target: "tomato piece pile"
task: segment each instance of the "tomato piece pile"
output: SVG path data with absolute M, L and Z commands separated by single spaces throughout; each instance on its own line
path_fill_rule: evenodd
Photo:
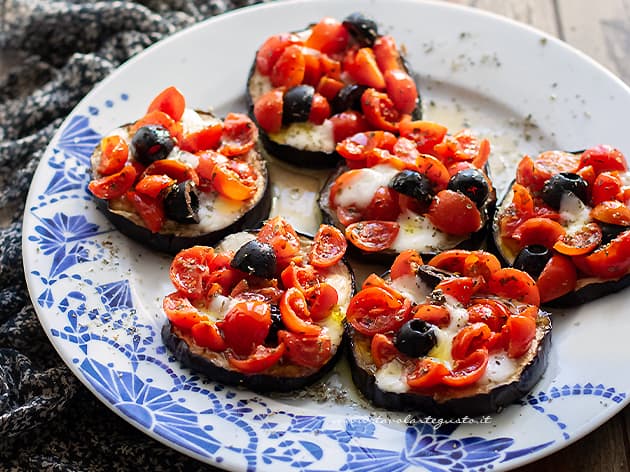
M 510 252 L 517 254 L 529 245 L 545 246 L 551 255 L 537 278 L 542 302 L 550 301 L 573 291 L 581 278 L 617 279 L 630 273 L 630 191 L 628 165 L 625 157 L 619 150 L 607 145 L 598 145 L 579 153 L 570 153 L 559 151 L 545 151 L 534 159 L 525 155 L 518 165 L 512 200 L 498 215 L 501 242 Z M 546 192 L 552 192 L 553 182 L 561 175 L 581 182 L 582 193 L 572 199 L 578 202 L 579 209 L 572 212 L 551 206 L 545 199 Z M 577 210 L 581 212 L 580 224 L 575 224 Z
M 357 333 L 369 338 L 371 355 L 377 370 L 391 362 L 400 363 L 410 390 L 428 393 L 433 389 L 447 387 L 459 388 L 473 385 L 485 374 L 490 355 L 503 353 L 509 358 L 517 360 L 529 352 L 536 336 L 540 299 L 535 282 L 527 273 L 511 268 L 502 268 L 496 256 L 484 251 L 448 250 L 429 260 L 427 265 L 450 272 L 452 276 L 441 281 L 425 299 L 416 299 L 414 295 L 406 295 L 397 289 L 397 281 L 416 274 L 423 261 L 417 252 L 410 250 L 400 254 L 391 266 L 390 281 L 373 274 L 367 278 L 359 292 L 351 299 L 347 312 L 347 321 Z M 421 319 L 434 333 L 443 330 L 433 347 L 425 354 L 417 356 L 411 354 L 401 347 L 404 325 Z M 462 317 L 462 309 L 467 313 Z
M 328 270 L 344 257 L 346 247 L 343 235 L 334 227 L 322 225 L 310 245 L 304 246 L 290 224 L 280 216 L 267 221 L 256 237 L 257 241 L 267 244 L 272 248 L 277 262 L 273 277 L 265 278 L 234 267 L 235 252 L 218 253 L 212 247 L 196 246 L 180 251 L 171 262 L 169 276 L 176 290 L 163 299 L 163 308 L 170 322 L 183 333 L 189 335 L 198 346 L 223 354 L 232 368 L 246 374 L 262 372 L 276 365 L 293 365 L 316 369 L 328 362 L 334 353 L 330 332 L 324 327 L 327 319 L 338 311 L 339 296 L 336 288 L 327 281 Z
M 167 220 L 169 212 L 164 209 L 167 194 L 178 184 L 189 181 L 194 184 L 194 192 L 214 192 L 227 199 L 242 202 L 249 201 L 255 194 L 260 176 L 247 153 L 254 148 L 258 139 L 258 131 L 252 120 L 244 114 L 230 113 L 223 121 L 216 120 L 189 125 L 185 120 L 186 104 L 184 96 L 177 88 L 171 86 L 162 91 L 152 100 L 145 115 L 130 126 L 128 133 L 115 132 L 103 138 L 98 149 L 99 157 L 94 177 L 88 184 L 89 191 L 98 198 L 110 201 L 115 200 L 124 207 L 134 209 L 151 232 L 159 232 Z M 150 162 L 139 158 L 133 144 L 133 139 L 142 127 L 156 127 L 165 129 L 169 140 L 178 151 L 163 155 Z M 196 155 L 191 159 L 180 158 L 180 153 Z M 192 162 L 199 162 L 195 167 Z
M 465 237 L 480 230 L 485 223 L 485 217 L 481 209 L 484 200 L 479 203 L 472 200 L 470 195 L 454 188 L 452 183 L 457 173 L 476 171 L 485 182 L 485 188 L 491 190 L 492 186 L 483 168 L 489 156 L 490 149 L 488 140 L 478 138 L 469 130 L 465 129 L 452 135 L 447 134 L 448 129 L 434 122 L 405 119 L 398 125 L 397 133 L 382 130 L 360 132 L 346 138 L 337 145 L 337 151 L 346 161 L 349 170 L 339 175 L 331 185 L 328 203 L 330 210 L 345 228 L 346 236 L 353 245 L 366 252 L 378 252 L 391 248 L 400 230 L 400 220 L 428 219 L 434 228 L 449 235 Z M 412 195 L 397 188 L 390 180 L 371 190 L 373 194 L 371 200 L 361 197 L 348 199 L 348 194 L 356 191 L 352 187 L 359 182 L 373 178 L 373 172 L 396 174 L 406 172 L 412 175 L 420 174 L 427 182 L 426 188 L 420 196 Z
M 270 36 L 261 46 L 256 55 L 256 73 L 268 79 L 271 88 L 254 100 L 254 115 L 260 127 L 268 133 L 277 133 L 283 126 L 292 122 L 306 121 L 318 126 L 328 119 L 332 122 L 336 142 L 356 132 L 371 129 L 396 131 L 400 120 L 414 111 L 418 105 L 418 92 L 415 82 L 403 64 L 398 47 L 393 37 L 388 35 L 379 35 L 367 41 L 354 35 L 347 19 L 342 22 L 330 17 L 325 17 L 308 29 L 298 34 L 283 33 Z M 302 96 L 305 108 L 298 119 L 286 110 L 293 104 L 292 89 L 308 93 Z M 354 92 L 356 100 L 346 100 L 348 87 L 355 85 L 361 87 Z

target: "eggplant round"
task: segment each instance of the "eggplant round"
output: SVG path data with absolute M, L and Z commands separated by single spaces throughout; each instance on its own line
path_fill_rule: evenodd
M 350 323 L 346 323 L 346 329 L 349 342 L 349 355 L 353 381 L 364 397 L 375 406 L 391 410 L 416 412 L 437 417 L 468 417 L 493 414 L 514 403 L 532 390 L 547 368 L 552 336 L 552 326 L 549 314 L 539 309 L 536 321 L 536 334 L 527 352 L 514 361 L 514 369 L 507 377 L 497 379 L 489 378 L 466 387 L 456 387 L 440 386 L 427 392 L 390 388 L 393 376 L 380 387 L 377 380 L 377 368 L 371 353 L 372 338 L 358 332 Z M 404 281 L 402 285 L 415 302 L 423 293 L 429 296 L 438 282 L 455 276 L 451 273 L 426 265 L 418 267 L 415 283 L 416 288 L 409 290 L 412 282 Z M 427 352 L 401 350 L 398 339 L 405 334 L 407 324 L 422 320 L 412 319 L 403 325 L 394 335 L 394 345 L 402 354 L 412 357 L 423 357 Z M 427 322 L 426 326 L 417 327 L 417 331 L 434 333 L 432 325 Z M 514 311 L 519 309 L 509 300 L 503 300 L 507 306 L 514 306 Z M 390 283 L 389 272 L 381 276 Z M 444 296 L 440 295 L 441 300 L 435 303 L 442 303 Z
M 250 199 L 243 202 L 237 207 L 233 201 L 228 202 L 216 192 L 201 192 L 189 181 L 180 182 L 177 189 L 168 191 L 165 197 L 165 211 L 167 218 L 159 232 L 151 231 L 132 205 L 124 197 L 108 200 L 96 198 L 97 206 L 114 226 L 123 234 L 154 250 L 174 254 L 185 248 L 196 245 L 212 245 L 231 233 L 259 226 L 269 215 L 272 198 L 266 162 L 261 153 L 261 146 L 259 144 L 246 155 L 245 160 L 254 169 L 256 176 L 256 191 Z M 199 158 L 175 146 L 167 157 L 189 164 Z M 101 159 L 101 149 L 98 145 L 91 156 L 91 172 L 94 179 L 102 177 L 96 170 Z M 125 125 L 112 132 L 132 140 L 132 125 Z M 208 124 L 218 119 L 209 113 L 198 111 L 199 118 Z M 215 207 L 218 202 L 221 207 L 230 208 L 220 215 Z
M 423 227 L 409 225 L 404 228 L 406 232 L 425 231 L 432 235 L 442 235 L 441 245 L 427 244 L 422 247 L 407 247 L 400 249 L 416 249 L 425 261 L 448 249 L 464 249 L 469 250 L 478 249 L 483 245 L 490 230 L 491 222 L 495 207 L 496 195 L 494 188 L 489 191 L 486 199 L 479 209 L 482 217 L 482 228 L 466 237 L 450 236 L 440 232 L 425 218 L 421 219 Z M 323 186 L 319 196 L 319 204 L 324 222 L 338 227 L 343 233 L 346 229 L 330 206 L 329 202 L 331 189 L 335 181 L 340 175 L 349 170 L 346 166 L 340 165 Z M 358 248 L 349 241 L 348 246 L 348 253 L 355 258 L 375 263 L 389 264 L 401 251 L 391 248 L 376 252 L 367 252 Z M 408 195 L 412 193 L 412 185 L 407 186 L 398 183 L 399 192 Z M 428 190 L 421 193 L 416 190 L 417 196 L 422 204 L 426 206 L 426 201 L 431 202 L 425 194 Z M 395 175 L 406 174 L 406 170 Z M 392 181 L 390 180 L 390 188 L 396 188 L 391 185 Z
M 328 119 L 319 125 L 302 119 L 302 113 L 298 122 L 283 117 L 283 126 L 278 133 L 268 133 L 257 123 L 254 111 L 254 105 L 257 99 L 273 88 L 269 78 L 258 71 L 254 59 L 248 75 L 246 91 L 246 101 L 250 116 L 258 125 L 260 133 L 260 139 L 265 149 L 270 155 L 295 166 L 312 169 L 330 169 L 335 167 L 343 160 L 336 150 L 332 122 Z M 346 18 L 353 46 L 369 41 L 373 42 L 371 35 L 376 32 L 375 40 L 379 36 L 372 21 L 356 13 Z M 348 110 L 360 108 L 357 104 L 357 95 L 364 90 L 363 86 L 351 83 L 341 96 L 330 100 L 331 112 L 335 114 Z M 417 104 L 411 114 L 414 120 L 422 119 L 422 105 L 419 93 Z M 403 55 L 401 53 L 401 67 L 406 70 L 416 83 L 416 89 L 420 90 L 419 84 Z M 298 37 L 304 37 L 309 34 L 310 28 L 292 33 Z
M 325 376 L 334 366 L 343 354 L 346 339 L 342 315 L 331 314 L 323 323 L 329 334 L 332 342 L 331 357 L 324 365 L 318 368 L 302 366 L 289 363 L 279 363 L 262 372 L 251 374 L 241 372 L 231 367 L 224 353 L 214 351 L 197 345 L 189 331 L 184 331 L 167 321 L 163 326 L 161 334 L 165 345 L 183 365 L 213 380 L 227 385 L 240 386 L 259 392 L 285 392 L 302 388 L 315 382 Z M 338 311 L 343 314 L 355 290 L 355 283 L 353 271 L 344 259 L 338 264 L 325 270 L 325 279 L 334 285 L 339 295 Z M 215 247 L 215 253 L 237 252 L 240 248 L 255 239 L 255 232 L 249 231 L 229 235 Z M 273 345 L 277 344 L 278 331 L 284 328 L 277 304 L 272 306 L 272 323 L 265 342 Z M 312 243 L 312 239 L 300 234 L 301 252 L 306 255 Z
M 578 274 L 576 286 L 573 291 L 544 303 L 545 306 L 554 307 L 567 307 L 578 306 L 593 300 L 619 291 L 630 286 L 630 271 L 621 277 L 606 279 Z M 497 207 L 492 224 L 492 238 L 489 238 L 489 247 L 505 264 L 513 266 L 520 251 L 505 243 L 500 230 L 500 218 L 505 214 L 513 196 L 512 187 L 516 182 L 512 181 Z M 605 245 L 622 232 L 630 228 L 611 225 L 601 224 L 603 236 L 601 246 Z

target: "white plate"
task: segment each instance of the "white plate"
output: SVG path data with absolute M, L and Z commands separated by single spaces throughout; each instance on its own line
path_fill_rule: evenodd
M 431 470 L 498 470 L 519 466 L 557 450 L 591 431 L 622 409 L 628 400 L 630 376 L 626 376 L 630 347 L 625 335 L 630 329 L 628 293 L 618 294 L 554 316 L 554 336 L 549 369 L 530 396 L 479 424 L 441 424 L 427 417 L 415 422 L 403 415 L 372 410 L 356 398 L 346 371 L 340 366 L 328 383 L 334 394 L 348 393 L 347 401 L 319 403 L 314 395 L 266 397 L 211 383 L 178 366 L 163 346 L 159 334 L 164 318 L 160 297 L 172 290 L 166 271 L 170 260 L 134 244 L 114 230 L 97 210 L 86 189 L 88 156 L 103 134 L 117 125 L 141 117 L 150 99 L 167 85 L 178 85 L 194 108 L 214 107 L 219 114 L 244 109 L 245 79 L 257 46 L 272 33 L 299 29 L 327 14 L 339 18 L 359 9 L 379 21 L 381 31 L 391 33 L 406 47 L 412 68 L 420 74 L 427 118 L 444 122 L 454 131 L 467 124 L 494 143 L 492 166 L 499 185 L 504 187 L 520 154 L 549 148 L 578 149 L 607 142 L 630 154 L 627 112 L 630 108 L 630 91 L 617 79 L 583 55 L 544 34 L 501 18 L 453 5 L 398 0 L 340 1 L 316 0 L 275 3 L 223 15 L 167 39 L 128 62 L 97 87 L 72 112 L 50 144 L 34 178 L 24 217 L 24 263 L 30 291 L 45 332 L 74 373 L 111 409 L 154 438 L 200 460 L 230 469 L 389 470 L 420 468 Z

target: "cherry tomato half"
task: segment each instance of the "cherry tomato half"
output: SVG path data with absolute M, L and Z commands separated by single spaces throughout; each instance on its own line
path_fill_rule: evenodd
M 394 133 L 398 131 L 398 123 L 402 116 L 386 93 L 379 92 L 373 88 L 368 88 L 363 94 L 361 98 L 361 106 L 365 117 L 369 124 L 375 128 L 381 130 L 389 131 Z
M 246 356 L 254 352 L 259 345 L 263 344 L 271 325 L 271 309 L 269 304 L 265 302 L 256 300 L 249 300 L 236 303 L 217 324 L 223 333 L 223 336 L 227 344 L 237 355 Z
M 165 113 L 171 117 L 175 121 L 179 121 L 184 113 L 186 104 L 183 94 L 175 87 L 172 86 L 165 89 L 161 92 L 153 99 L 148 108 L 147 113 L 158 110 Z
M 100 144 L 101 152 L 100 160 L 96 169 L 99 174 L 104 175 L 110 175 L 121 171 L 127 161 L 129 153 L 127 142 L 120 135 L 112 135 L 102 139 Z
M 107 200 L 118 198 L 125 194 L 132 186 L 136 178 L 136 169 L 130 165 L 126 165 L 119 172 L 90 181 L 88 188 L 92 194 L 99 198 Z
M 347 247 L 347 242 L 343 233 L 335 227 L 330 225 L 321 225 L 314 237 L 313 245 L 312 245 L 308 256 L 310 264 L 316 267 L 325 268 L 334 265 L 340 261 L 345 254 Z
M 391 247 L 398 234 L 400 227 L 398 223 L 390 221 L 367 220 L 351 224 L 346 229 L 345 234 L 347 239 L 358 248 L 367 252 L 376 252 L 384 250 Z
M 171 281 L 177 290 L 189 297 L 196 299 L 202 298 L 206 294 L 207 286 L 207 278 L 210 273 L 209 265 L 214 259 L 214 251 L 212 247 L 200 246 L 193 246 L 193 247 L 182 250 L 173 258 L 169 269 L 169 273 Z
M 431 388 L 441 384 L 446 376 L 450 373 L 448 369 L 444 364 L 429 358 L 422 358 L 414 361 L 411 367 L 406 374 L 406 381 L 410 388 L 416 390 L 421 390 Z
M 166 296 L 163 300 L 163 308 L 166 315 L 173 325 L 184 330 L 189 330 L 203 319 L 198 310 L 193 306 L 188 298 L 183 294 L 179 292 L 175 292 Z
M 256 346 L 255 350 L 245 358 L 240 358 L 233 356 L 235 355 L 228 354 L 228 361 L 230 366 L 241 372 L 248 374 L 258 373 L 267 370 L 278 363 L 286 352 L 286 347 L 284 343 L 280 343 L 275 347 L 269 347 L 262 345 Z
M 400 355 L 398 350 L 393 343 L 392 336 L 388 336 L 377 332 L 372 338 L 370 348 L 372 357 L 375 365 L 379 368 L 388 363 Z
M 383 288 L 377 287 L 369 287 L 362 290 L 356 295 L 351 300 L 347 310 L 346 317 L 347 321 L 359 332 L 368 336 L 372 336 L 378 333 L 394 332 L 400 328 L 410 316 L 411 312 L 411 304 L 406 298 L 402 301 Z
M 284 293 L 280 302 L 280 309 L 282 320 L 287 329 L 292 332 L 298 334 L 312 336 L 316 336 L 322 331 L 319 325 L 312 323 L 307 303 L 304 295 L 299 289 L 291 287 Z
M 537 306 L 540 306 L 540 297 L 538 289 L 535 282 L 530 275 L 525 272 L 512 268 L 502 268 L 492 274 L 489 280 L 487 288 L 488 292 L 497 296 L 517 300 L 521 302 Z
M 489 356 L 487 349 L 478 349 L 470 354 L 467 358 L 456 361 L 453 370 L 442 378 L 442 383 L 448 386 L 455 387 L 464 387 L 475 383 L 482 377 L 486 370 L 488 362 Z
M 480 212 L 472 200 L 461 193 L 450 190 L 441 190 L 434 198 L 429 208 L 427 216 L 433 225 L 438 229 L 448 234 L 457 235 L 466 235 L 478 231 L 482 226 L 482 221 Z
M 405 275 L 415 275 L 418 269 L 423 263 L 422 257 L 420 255 L 415 249 L 407 249 L 398 254 L 391 266 L 390 273 L 390 278 L 394 280 Z
M 330 337 L 324 334 L 311 336 L 298 334 L 283 330 L 278 331 L 278 340 L 286 346 L 285 357 L 292 363 L 298 365 L 317 369 L 321 367 L 330 360 L 332 351 L 332 343 Z
M 568 256 L 583 255 L 591 252 L 600 245 L 602 238 L 602 232 L 600 226 L 595 223 L 588 223 L 575 232 L 563 234 L 553 245 L 553 249 L 560 253 Z
M 554 254 L 547 263 L 538 277 L 536 282 L 540 295 L 540 301 L 543 303 L 557 298 L 571 292 L 575 289 L 577 278 L 576 268 L 569 257 L 558 254 Z

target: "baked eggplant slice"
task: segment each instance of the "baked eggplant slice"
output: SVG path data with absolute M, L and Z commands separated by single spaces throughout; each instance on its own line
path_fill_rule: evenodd
M 575 306 L 620 290 L 630 285 L 630 175 L 625 157 L 619 150 L 607 145 L 599 145 L 581 152 L 544 151 L 535 160 L 526 155 L 519 163 L 516 178 L 502 199 L 493 221 L 493 242 L 497 252 L 508 264 L 526 271 L 536 279 L 543 304 L 554 306 Z
M 91 156 L 92 179 L 88 187 L 97 200 L 97 205 L 114 225 L 124 234 L 151 248 L 173 254 L 184 248 L 196 245 L 212 245 L 230 233 L 257 226 L 268 217 L 271 204 L 271 194 L 266 163 L 259 150 L 257 129 L 249 117 L 242 114 L 230 113 L 222 120 L 209 113 L 186 108 L 184 96 L 174 87 L 169 87 L 160 93 L 150 105 L 146 115 L 133 123 L 121 126 L 104 137 Z
M 170 275 L 176 291 L 165 297 L 163 305 L 168 319 L 161 332 L 164 342 L 182 364 L 216 381 L 230 385 L 241 385 L 258 392 L 294 390 L 315 382 L 331 369 L 343 351 L 345 310 L 354 292 L 354 274 L 344 258 L 346 244 L 342 234 L 334 227 L 322 225 L 313 239 L 298 235 L 284 219 L 276 217 L 266 222 L 258 232 L 240 232 L 228 236 L 214 248 L 198 246 L 180 251 L 171 264 Z
M 517 401 L 534 387 L 546 369 L 551 342 L 551 322 L 549 316 L 538 308 L 538 295 L 534 282 L 528 274 L 511 268 L 501 269 L 497 257 L 483 251 L 452 250 L 444 252 L 425 265 L 416 251 L 406 251 L 397 257 L 386 278 L 373 274 L 366 279 L 362 288 L 351 300 L 347 312 L 346 327 L 349 340 L 352 378 L 361 393 L 375 406 L 393 410 L 405 410 L 438 417 L 459 417 L 492 414 Z M 458 268 L 458 273 L 449 273 L 444 267 Z
M 411 116 L 418 121 L 422 115 L 418 87 L 393 37 L 379 33 L 375 22 L 361 14 L 355 12 L 341 21 L 327 17 L 301 31 L 277 34 L 268 38 L 258 50 L 249 74 L 247 85 L 247 98 L 250 114 L 260 128 L 262 141 L 269 154 L 297 166 L 312 168 L 334 168 L 341 158 L 334 148 L 343 138 L 360 131 L 379 129 L 395 130 L 402 116 Z
M 336 226 L 344 232 L 350 244 L 348 250 L 361 257 L 380 262 L 391 262 L 396 255 L 407 249 L 415 249 L 426 257 L 454 248 L 474 249 L 480 247 L 486 237 L 496 202 L 496 193 L 486 172 L 489 147 L 487 140 L 479 140 L 467 129 L 452 136 L 446 134 L 446 128 L 435 123 L 417 121 L 409 124 L 417 133 L 409 131 L 405 136 L 396 136 L 387 132 L 374 132 L 358 133 L 337 145 L 348 165 L 340 166 L 327 182 L 320 193 L 319 202 L 325 222 Z M 455 156 L 464 137 L 470 145 L 471 154 Z M 417 137 L 438 130 L 431 143 Z

